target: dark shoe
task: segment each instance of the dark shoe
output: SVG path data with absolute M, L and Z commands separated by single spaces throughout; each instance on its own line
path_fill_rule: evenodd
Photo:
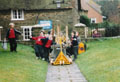
M 16 53 L 18 52 L 16 51 L 15 51 Z
M 49 59 L 45 59 L 45 61 L 49 63 L 50 62 Z
M 49 59 L 47 62 L 50 63 Z
M 14 52 L 12 50 L 9 52 Z
M 17 50 L 15 48 L 13 51 L 17 52 Z

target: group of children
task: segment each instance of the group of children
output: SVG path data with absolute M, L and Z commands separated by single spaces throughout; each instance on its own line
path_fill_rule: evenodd
M 47 32 L 49 33 L 47 34 L 46 35 L 44 31 L 40 31 L 40 33 L 38 37 L 31 37 L 33 36 L 30 37 L 31 39 L 36 41 L 34 46 L 36 57 L 36 59 L 40 59 L 41 57 L 41 59 L 46 61 L 49 62 L 49 54 L 52 50 L 51 51 L 51 46 L 53 42 L 52 32 L 51 34 L 51 32 Z M 78 32 L 73 31 L 71 34 L 71 38 L 69 47 L 66 49 L 67 53 L 67 55 L 71 56 L 74 55 L 74 57 L 73 61 L 75 61 L 77 59 L 78 51 Z
M 44 34 L 46 33 L 42 30 L 41 32 L 40 30 L 40 33 L 38 37 L 31 37 L 33 36 L 30 37 L 31 39 L 36 41 L 34 46 L 36 57 L 36 59 L 40 59 L 41 57 L 41 59 L 46 61 L 49 62 L 49 55 L 51 51 L 52 51 L 51 46 L 53 42 L 53 40 L 52 33 L 50 32 L 47 33 L 49 34 Z M 71 34 L 71 38 L 69 47 L 66 49 L 67 53 L 67 55 L 71 56 L 74 55 L 74 57 L 73 61 L 75 61 L 77 59 L 78 51 L 78 41 L 79 43 L 78 38 L 78 32 L 73 31 Z
M 51 50 L 52 41 L 53 41 L 52 35 L 51 32 L 47 32 L 49 33 L 47 34 L 46 35 L 44 31 L 40 31 L 40 33 L 38 37 L 31 37 L 33 36 L 30 37 L 31 39 L 36 41 L 34 46 L 36 57 L 36 59 L 40 59 L 41 57 L 41 59 L 46 61 L 49 62 L 49 54 Z

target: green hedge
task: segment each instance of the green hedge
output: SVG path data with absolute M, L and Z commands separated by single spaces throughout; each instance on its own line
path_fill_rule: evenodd
M 105 36 L 108 37 L 116 36 L 120 35 L 120 29 L 119 25 L 113 25 L 115 26 L 110 26 L 106 28 L 105 32 Z
M 90 27 L 90 23 L 91 25 L 90 20 L 87 16 L 83 15 L 81 15 L 80 18 L 80 23 L 82 23 L 86 25 L 88 27 Z

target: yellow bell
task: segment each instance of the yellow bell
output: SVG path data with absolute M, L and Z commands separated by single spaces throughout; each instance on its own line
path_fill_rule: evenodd
M 84 52 L 85 52 L 85 46 L 83 42 L 80 42 L 78 46 L 78 54 L 80 54 Z

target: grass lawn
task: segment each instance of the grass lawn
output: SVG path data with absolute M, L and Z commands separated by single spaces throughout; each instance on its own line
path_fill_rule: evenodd
M 34 49 L 28 46 L 20 45 L 18 45 L 18 50 L 17 48 L 18 52 L 17 53 L 15 52 L 11 53 L 13 52 L 9 52 L 9 49 L 5 51 L 6 50 L 3 50 L 0 46 L 0 82 L 44 82 L 46 78 L 47 68 L 47 64 L 48 66 L 47 62 L 39 60 L 36 60 L 35 58 Z
M 78 58 L 76 62 L 81 70 L 81 71 L 85 76 L 88 81 L 89 82 L 120 82 L 120 39 L 113 39 L 115 40 L 110 39 L 112 40 L 96 41 L 87 43 L 88 48 L 86 52 L 78 56 Z

